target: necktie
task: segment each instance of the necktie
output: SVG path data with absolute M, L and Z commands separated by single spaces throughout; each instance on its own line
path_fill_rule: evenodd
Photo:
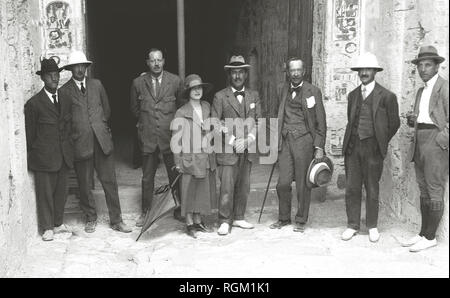
M 58 101 L 57 98 L 56 94 L 53 94 L 52 96 L 54 105 L 58 112 L 60 111 L 60 106 Z
M 160 86 L 159 79 L 156 79 L 155 82 L 155 96 L 156 98 L 159 94 Z
M 80 88 L 82 93 L 85 94 L 86 93 L 86 89 L 85 88 L 83 82 L 81 82 L 81 88 Z
M 301 88 L 301 86 L 293 87 L 291 85 L 290 91 L 292 95 L 292 99 L 296 97 L 299 92 Z
M 362 91 L 362 96 L 363 100 L 365 100 L 367 96 L 366 92 L 367 92 L 365 85 L 364 87 L 363 85 L 361 89 Z

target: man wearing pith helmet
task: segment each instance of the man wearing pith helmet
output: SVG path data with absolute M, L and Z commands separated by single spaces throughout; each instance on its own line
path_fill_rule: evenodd
M 410 157 L 415 164 L 416 178 L 420 192 L 420 207 L 422 223 L 420 233 L 407 241 L 402 245 L 410 248 L 410 252 L 418 252 L 433 247 L 437 245 L 436 232 L 443 216 L 445 189 L 448 182 L 449 166 L 448 167 L 449 155 L 449 95 L 448 82 L 438 74 L 440 65 L 445 59 L 439 55 L 437 49 L 432 46 L 425 46 L 420 48 L 418 57 L 411 62 L 416 65 L 424 86 L 418 90 L 415 102 L 414 110 L 407 124 L 415 129 L 414 139 L 410 149 Z
M 97 224 L 97 215 L 92 190 L 94 168 L 104 189 L 110 220 L 111 228 L 118 231 L 128 233 L 132 230 L 123 223 L 120 204 L 114 163 L 112 133 L 108 124 L 111 112 L 107 94 L 100 80 L 91 78 L 86 76 L 86 70 L 92 64 L 81 51 L 75 51 L 70 54 L 68 61 L 64 68 L 72 72 L 72 78 L 60 88 L 60 92 L 72 100 L 72 126 L 73 130 L 72 139 L 74 143 L 74 165 L 80 193 L 80 206 L 86 216 L 85 232 L 90 233 L 94 232 Z
M 396 95 L 376 82 L 374 77 L 383 70 L 374 54 L 368 52 L 359 56 L 356 65 L 350 69 L 356 71 L 362 83 L 348 95 L 348 103 L 347 114 L 348 120 L 343 143 L 343 149 L 346 179 L 346 191 L 345 195 L 347 219 L 347 228 L 342 235 L 342 240 L 348 241 L 360 230 L 362 191 L 363 184 L 366 192 L 366 225 L 369 230 L 369 241 L 376 242 L 381 238 L 377 228 L 378 222 L 379 200 L 379 183 L 382 173 L 384 160 L 386 156 L 389 142 L 396 133 L 400 125 L 399 111 Z
M 218 230 L 218 234 L 224 236 L 230 232 L 231 225 L 237 227 L 244 229 L 251 229 L 255 227 L 245 219 L 245 214 L 248 196 L 250 191 L 250 176 L 252 164 L 248 148 L 256 141 L 256 120 L 261 118 L 261 107 L 258 92 L 245 87 L 245 83 L 248 77 L 248 70 L 251 66 L 246 63 L 243 55 L 235 55 L 230 58 L 229 64 L 225 65 L 224 68 L 228 75 L 230 86 L 216 93 L 213 102 L 211 114 L 211 118 L 219 120 L 224 128 L 223 132 L 222 152 L 216 154 L 219 178 L 221 182 L 219 202 L 219 220 L 220 226 Z M 227 119 L 235 119 L 250 120 L 250 125 L 243 131 L 238 131 L 235 126 L 232 130 L 224 127 Z

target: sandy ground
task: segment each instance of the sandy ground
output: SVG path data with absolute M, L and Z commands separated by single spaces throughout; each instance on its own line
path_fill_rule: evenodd
M 138 243 L 135 240 L 141 229 L 135 227 L 131 234 L 118 233 L 109 228 L 105 219 L 100 222 L 95 233 L 86 235 L 83 223 L 75 217 L 67 219 L 68 224 L 73 228 L 74 234 L 58 234 L 53 242 L 44 242 L 37 238 L 30 247 L 24 268 L 16 277 L 201 277 L 205 278 L 218 277 L 444 277 L 449 278 L 449 247 L 444 244 L 420 253 L 412 253 L 399 245 L 398 240 L 412 236 L 417 228 L 394 220 L 386 216 L 382 209 L 379 224 L 382 239 L 376 244 L 369 242 L 367 231 L 363 226 L 361 233 L 347 243 L 340 239 L 340 235 L 345 228 L 345 212 L 343 199 L 328 200 L 322 203 L 315 201 L 311 203 L 310 220 L 306 233 L 295 233 L 290 225 L 280 230 L 271 230 L 267 226 L 277 219 L 276 193 L 271 191 L 261 222 L 252 230 L 233 229 L 230 235 L 224 237 L 214 233 L 200 235 L 198 239 L 191 238 L 184 233 L 184 225 L 171 217 L 164 218 L 142 236 Z M 259 202 L 249 202 L 247 217 L 250 222 L 256 223 L 259 215 Z M 134 225 L 135 214 L 125 214 L 124 219 L 127 224 Z M 206 220 L 217 230 L 213 215 Z

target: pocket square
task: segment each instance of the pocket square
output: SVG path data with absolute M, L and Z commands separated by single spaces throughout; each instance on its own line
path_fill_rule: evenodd
M 313 96 L 310 97 L 306 99 L 307 103 L 307 107 L 309 108 L 313 108 L 314 107 L 316 103 L 315 101 L 315 97 Z
M 250 109 L 254 109 L 255 107 L 255 103 L 251 103 L 250 105 Z

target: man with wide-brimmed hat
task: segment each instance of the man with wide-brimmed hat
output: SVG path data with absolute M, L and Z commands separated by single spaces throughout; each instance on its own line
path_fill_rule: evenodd
M 131 111 L 137 120 L 137 132 L 142 154 L 142 210 L 141 214 L 136 221 L 136 226 L 140 227 L 144 224 L 145 214 L 150 209 L 152 204 L 156 172 L 160 163 L 160 156 L 162 156 L 167 172 L 170 185 L 175 181 L 177 174 L 173 168 L 175 166 L 173 155 L 170 148 L 170 143 L 171 135 L 170 124 L 174 117 L 176 111 L 184 102 L 181 95 L 183 91 L 183 83 L 181 78 L 177 75 L 164 70 L 165 60 L 162 50 L 155 48 L 151 48 L 145 52 L 145 61 L 150 71 L 141 75 L 133 80 L 130 93 L 130 107 Z M 175 192 L 174 195 L 179 195 L 179 183 L 177 182 L 174 188 Z M 173 213 L 178 216 L 178 212 Z
M 106 202 L 109 212 L 111 228 L 118 231 L 128 233 L 132 230 L 123 223 L 120 204 L 114 163 L 112 135 L 108 123 L 111 111 L 107 94 L 100 80 L 92 78 L 86 76 L 86 70 L 92 64 L 81 51 L 75 51 L 70 54 L 67 64 L 63 67 L 72 72 L 72 78 L 60 88 L 60 92 L 72 100 L 73 113 L 72 120 L 72 139 L 74 143 L 74 166 L 77 177 L 80 196 L 80 206 L 86 216 L 85 232 L 90 233 L 95 231 L 97 220 L 97 215 L 92 190 L 93 173 L 95 169 L 105 192 Z
M 37 209 L 39 226 L 43 233 L 42 238 L 45 241 L 53 240 L 53 233 L 70 232 L 63 223 L 64 208 L 67 196 L 68 186 L 68 170 L 73 167 L 73 154 L 71 140 L 71 101 L 57 90 L 62 69 L 58 67 L 56 62 L 53 58 L 41 60 L 41 70 L 36 72 L 44 83 L 43 89 L 25 103 L 25 120 L 28 160 L 28 168 L 34 172 Z
M 306 72 L 306 66 L 300 57 L 291 57 L 286 63 L 286 72 L 288 80 L 278 86 L 277 98 L 279 103 L 278 114 L 278 151 L 279 179 L 276 187 L 279 203 L 278 220 L 270 225 L 270 229 L 279 229 L 291 224 L 292 196 L 292 182 L 295 181 L 296 187 L 297 210 L 294 221 L 293 231 L 301 233 L 305 232 L 309 216 L 311 196 L 311 188 L 307 183 L 307 174 L 309 165 L 313 159 L 323 159 L 326 139 L 326 117 L 321 90 L 317 87 L 304 80 Z
M 416 178 L 420 192 L 420 207 L 422 223 L 419 234 L 405 242 L 403 246 L 410 247 L 410 252 L 417 252 L 437 245 L 436 232 L 443 215 L 445 190 L 448 179 L 449 168 L 448 164 L 449 160 L 448 150 L 449 146 L 449 95 L 448 82 L 438 74 L 440 65 L 445 59 L 439 55 L 436 48 L 432 46 L 423 46 L 420 50 L 417 58 L 411 62 L 417 66 L 418 72 L 425 85 L 418 90 L 413 113 L 408 114 L 408 125 L 415 129 L 414 139 L 410 149 L 410 157 L 415 164 Z
M 368 52 L 360 55 L 355 66 L 351 67 L 352 71 L 357 71 L 362 84 L 348 95 L 348 104 L 347 113 L 348 121 L 344 137 L 343 148 L 346 178 L 346 191 L 345 196 L 347 217 L 348 221 L 347 228 L 342 235 L 342 239 L 346 241 L 351 239 L 360 229 L 362 193 L 363 184 L 366 192 L 366 225 L 369 230 L 369 241 L 376 242 L 381 238 L 377 228 L 379 205 L 379 182 L 381 178 L 383 167 L 383 162 L 386 156 L 389 142 L 396 133 L 400 125 L 399 110 L 396 95 L 376 82 L 375 75 L 383 70 L 374 54 Z
M 221 183 L 219 203 L 219 220 L 220 226 L 218 230 L 218 235 L 227 235 L 230 231 L 231 225 L 237 227 L 245 229 L 251 229 L 255 227 L 245 220 L 245 214 L 247 201 L 250 190 L 250 176 L 252 163 L 250 154 L 248 148 L 253 145 L 256 140 L 256 120 L 261 118 L 261 107 L 258 92 L 245 87 L 246 82 L 250 65 L 246 63 L 243 55 L 235 55 L 230 58 L 229 64 L 225 65 L 224 68 L 228 75 L 230 86 L 216 93 L 214 97 L 211 114 L 211 117 L 217 119 L 224 128 L 221 152 L 216 154 L 218 166 L 218 172 Z M 232 123 L 236 119 L 248 120 L 249 125 L 245 128 L 236 126 L 232 127 L 226 127 L 225 123 Z

